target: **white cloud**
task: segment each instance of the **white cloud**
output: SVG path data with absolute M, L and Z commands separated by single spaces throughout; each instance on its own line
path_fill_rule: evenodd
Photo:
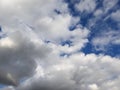
M 112 19 L 116 21 L 120 22 L 120 10 L 116 10 L 118 11 L 112 13 L 111 16 Z
M 97 17 L 102 15 L 103 14 L 103 10 L 101 9 L 97 9 L 94 13 L 95 16 Z
M 0 16 L 1 23 L 4 33 L 5 31 L 7 35 L 6 37 L 1 39 L 0 42 L 0 67 L 4 70 L 8 71 L 14 74 L 15 74 L 16 78 L 21 79 L 31 75 L 35 72 L 34 71 L 36 67 L 36 60 L 39 60 L 39 62 L 46 66 L 48 66 L 55 63 L 55 60 L 49 61 L 49 59 L 53 59 L 54 56 L 57 59 L 61 50 L 60 48 L 54 50 L 59 44 L 61 39 L 63 40 L 68 39 L 71 37 L 75 37 L 72 41 L 73 45 L 72 51 L 69 52 L 74 52 L 77 50 L 81 49 L 87 41 L 87 36 L 90 32 L 86 29 L 84 30 L 80 29 L 73 31 L 74 32 L 69 31 L 69 26 L 76 23 L 76 22 L 80 20 L 74 18 L 68 14 L 67 9 L 67 4 L 66 4 L 61 1 L 51 0 L 45 1 L 33 0 L 35 1 L 23 0 L 25 1 L 21 0 L 16 1 L 12 0 L 10 3 L 8 0 L 5 1 L 1 0 L 0 3 L 1 1 L 0 9 L 2 14 Z M 54 11 L 54 9 L 61 10 L 59 11 L 63 13 L 61 15 L 57 15 Z M 52 44 L 46 44 L 45 45 L 44 40 L 50 40 Z M 74 23 L 71 23 L 72 20 L 74 20 Z M 77 40 L 79 37 L 79 41 Z M 67 47 L 68 51 L 69 47 Z M 61 44 L 60 47 L 62 47 Z
M 103 51 L 107 49 L 108 46 L 113 45 L 119 45 L 120 43 L 120 38 L 119 34 L 120 34 L 118 31 L 108 31 L 106 32 L 102 32 L 100 36 L 95 37 L 92 41 L 92 44 L 95 46 L 96 50 L 103 50 Z
M 119 59 L 108 56 L 91 54 L 86 55 L 83 53 L 79 52 L 84 45 L 84 44 L 88 42 L 87 38 L 90 32 L 87 28 L 78 26 L 74 31 L 69 31 L 69 27 L 76 24 L 79 20 L 79 18 L 75 18 L 70 15 L 68 11 L 67 4 L 60 0 L 56 1 L 56 0 L 16 0 L 18 1 L 12 0 L 10 2 L 7 0 L 4 1 L 2 0 L 0 2 L 0 9 L 1 13 L 0 18 L 0 23 L 3 27 L 3 31 L 5 31 L 8 35 L 7 37 L 0 39 L 0 68 L 4 70 L 12 73 L 21 81 L 19 87 L 6 87 L 2 90 L 61 90 L 115 90 L 119 89 L 120 71 L 119 69 L 120 65 Z M 91 12 L 95 10 L 96 4 L 94 0 L 90 1 L 91 0 L 83 0 L 77 5 L 81 4 L 78 9 L 82 12 L 84 11 Z M 65 41 L 69 39 L 72 43 L 71 46 L 66 45 L 62 46 L 60 43 Z M 61 57 L 59 53 L 63 53 L 72 54 L 68 57 Z M 55 8 L 61 12 L 59 15 L 54 12 Z M 113 41 L 117 40 L 118 37 L 115 36 Z M 112 39 L 113 34 L 109 33 Z M 45 43 L 44 41 L 50 41 L 49 43 Z M 116 35 L 118 36 L 118 33 L 113 33 Z M 107 41 L 111 43 L 111 39 Z
M 76 45 L 79 50 L 87 41 L 87 39 L 86 38 L 89 32 L 89 30 L 82 31 L 84 30 L 80 29 L 79 30 L 79 31 L 76 30 L 73 35 L 71 31 L 69 31 L 69 27 L 72 25 L 75 25 L 79 20 L 79 18 L 73 18 L 70 14 L 69 16 L 68 11 L 67 4 L 63 3 L 61 0 L 57 2 L 55 1 L 57 0 L 39 1 L 38 0 L 32 1 L 25 0 L 23 1 L 15 1 L 17 2 L 12 1 L 16 4 L 12 6 L 9 6 L 3 5 L 3 8 L 9 7 L 9 13 L 4 11 L 2 8 L 1 13 L 4 14 L 0 16 L 1 18 L 1 23 L 4 29 L 4 31 L 7 31 L 7 33 L 10 29 L 11 31 L 16 30 L 20 30 L 26 28 L 26 27 L 21 26 L 20 23 L 22 22 L 28 25 L 34 29 L 34 30 L 42 40 L 46 41 L 50 41 L 54 43 L 59 44 L 62 40 L 66 41 L 64 40 L 70 39 L 70 37 L 75 36 L 77 37 L 80 33 L 81 36 L 79 36 L 80 39 L 78 47 L 77 45 Z M 53 11 L 56 9 L 63 13 L 59 15 L 58 15 Z M 9 22 L 8 20 L 9 18 Z M 76 35 L 75 33 L 76 31 Z M 14 8 L 15 7 L 17 8 Z M 7 15 L 9 16 L 6 16 Z M 77 41 L 76 42 L 77 44 Z
M 93 17 L 89 19 L 89 23 L 88 24 L 89 28 L 93 27 L 97 27 L 95 26 L 97 22 L 98 24 L 99 20 L 101 23 L 105 22 L 108 18 L 112 17 L 114 20 L 118 21 L 120 20 L 116 18 L 119 18 L 119 14 L 118 16 L 119 11 L 120 10 L 117 10 L 118 12 L 114 12 L 114 9 L 117 9 L 118 1 L 120 0 L 105 0 L 101 1 L 98 1 L 97 3 L 98 7 L 94 10 L 93 14 L 94 16 Z M 100 2 L 102 5 L 99 6 Z M 112 13 L 112 15 L 109 14 Z M 103 22 L 100 21 L 101 19 L 102 21 Z
M 58 47 L 58 49 L 62 52 L 69 53 L 73 53 L 79 50 L 83 47 L 84 47 L 84 44 L 88 42 L 87 35 L 88 37 L 89 32 L 85 27 L 83 30 L 78 28 L 79 29 L 77 29 L 74 31 L 72 31 L 70 36 L 73 36 L 75 38 L 68 38 L 71 42 L 72 40 L 72 42 L 71 46 L 69 46 L 67 45 Z
M 9 38 L 5 38 L 0 41 L 0 46 L 3 47 L 13 47 L 14 46 L 14 42 Z
M 113 0 L 115 1 L 111 0 L 104 0 L 103 3 L 104 11 L 106 12 L 115 6 L 119 0 Z
M 93 84 L 89 85 L 90 90 L 99 90 L 97 85 L 96 84 Z
M 96 6 L 96 1 L 94 0 L 81 0 L 79 4 L 76 4 L 76 8 L 80 11 L 82 12 L 85 11 L 89 13 L 89 12 L 93 12 Z
M 58 63 L 51 65 L 46 68 L 40 65 L 40 66 L 38 64 L 38 67 L 41 67 L 37 72 L 37 76 L 35 73 L 35 75 L 24 82 L 19 86 L 15 89 L 18 90 L 35 90 L 33 89 L 39 90 L 43 89 L 48 90 L 85 90 L 113 90 L 111 89 L 117 90 L 120 88 L 119 85 L 119 77 L 120 72 L 119 67 L 120 64 L 119 59 L 113 58 L 109 56 L 99 55 L 92 54 L 86 55 L 85 55 L 82 53 L 76 53 L 78 54 L 74 54 L 68 58 L 61 58 L 59 56 L 58 62 Z M 60 62 L 59 59 L 61 60 Z

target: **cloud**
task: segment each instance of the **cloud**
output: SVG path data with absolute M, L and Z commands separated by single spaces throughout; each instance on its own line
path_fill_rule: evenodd
M 29 75 L 32 74 L 36 66 L 35 59 L 39 57 L 41 59 L 47 55 L 51 50 L 50 48 L 43 44 L 41 43 L 43 42 L 38 41 L 33 37 L 31 37 L 29 33 L 30 32 L 23 32 L 25 31 L 21 32 L 23 31 L 19 32 L 19 31 L 15 33 L 13 33 L 8 37 L 4 38 L 0 40 L 0 50 L 1 48 L 0 53 L 0 68 L 11 73 L 17 77 L 19 79 Z M 29 34 L 28 38 L 24 33 Z
M 120 44 L 120 40 L 119 33 L 118 31 L 114 31 L 110 30 L 112 31 L 107 31 L 106 33 L 106 31 L 101 33 L 101 35 L 97 36 L 92 40 L 92 44 L 95 46 L 96 50 L 103 50 L 103 51 L 107 49 L 107 47 L 109 47 L 111 45 L 119 45 Z
M 66 6 L 67 8 L 67 4 L 63 3 L 60 1 L 57 2 L 56 0 L 39 1 L 37 0 L 32 1 L 26 0 L 20 0 L 14 1 L 16 0 L 11 0 L 11 2 L 10 2 L 7 0 L 1 0 L 0 3 L 1 1 L 0 6 L 0 10 L 2 14 L 0 15 L 1 25 L 5 27 L 6 26 L 8 27 L 9 25 L 9 28 L 15 28 L 19 26 L 19 23 L 17 23 L 18 21 L 17 19 L 23 20 L 24 22 L 29 24 L 37 28 L 35 25 L 37 20 L 39 20 L 44 17 L 51 16 L 55 15 L 56 13 L 55 14 L 54 9 L 61 10 L 62 13 L 63 11 L 63 13 L 67 11 L 66 8 L 67 10 Z M 8 10 L 7 12 L 5 11 Z M 57 4 L 54 4 L 55 3 Z
M 81 12 L 84 12 L 85 11 L 89 13 L 89 12 L 93 12 L 96 7 L 96 1 L 94 0 L 81 0 L 80 3 L 76 4 L 76 8 Z
M 10 85 L 17 86 L 18 84 L 17 80 L 15 79 L 14 75 L 11 74 L 11 73 L 3 71 L 4 70 L 0 70 L 1 74 L 0 72 L 0 83 Z
M 118 1 L 120 0 L 113 0 L 115 1 L 111 0 L 104 0 L 100 1 L 96 1 L 95 9 L 92 10 L 90 14 L 88 13 L 86 13 L 84 14 L 84 11 L 83 14 L 85 15 L 86 15 L 87 18 L 84 19 L 88 19 L 87 20 L 86 24 L 87 22 L 87 27 L 91 29 L 92 28 L 98 28 L 96 27 L 102 26 L 102 23 L 105 27 L 104 28 L 106 27 L 109 28 L 113 27 L 112 23 L 109 21 L 109 22 L 106 20 L 113 18 L 112 19 L 116 21 L 120 21 L 119 20 L 118 18 L 117 20 L 113 19 L 114 18 L 113 15 L 116 11 L 118 11 L 117 14 L 119 12 L 118 8 L 119 6 Z M 116 18 L 118 17 L 119 18 L 119 16 L 118 14 Z M 93 4 L 91 2 L 89 4 Z M 90 5 L 86 5 L 88 6 Z M 88 9 L 90 9 L 89 7 Z M 111 21 L 113 22 L 115 21 Z M 115 27 L 115 25 L 113 26 Z M 100 27 L 99 29 L 101 29 Z M 100 22 L 100 25 L 99 24 Z
M 117 10 L 117 11 L 111 14 L 111 18 L 116 21 L 119 22 L 120 22 L 120 10 Z
M 1 39 L 0 40 L 0 68 L 5 71 L 14 74 L 16 79 L 20 80 L 20 85 L 17 87 L 6 86 L 3 90 L 117 90 L 119 89 L 120 69 L 119 71 L 120 62 L 119 58 L 112 57 L 103 55 L 90 54 L 86 55 L 80 51 L 85 45 L 85 44 L 89 42 L 88 37 L 91 31 L 85 27 L 83 27 L 79 24 L 80 18 L 78 17 L 73 17 L 69 12 L 67 4 L 61 0 L 56 1 L 56 0 L 17 0 L 11 0 L 11 2 L 8 0 L 0 0 L 0 9 L 1 13 L 0 18 L 0 23 L 4 32 L 2 33 L 6 32 L 7 36 Z M 98 42 L 99 38 L 101 39 L 101 37 L 97 37 L 92 41 L 93 45 L 101 45 L 105 46 L 111 43 L 114 44 L 119 44 L 119 41 L 116 41 L 119 37 L 117 32 L 111 32 L 107 33 L 102 33 L 103 38 L 105 41 Z M 83 13 L 85 11 L 89 13 L 94 11 L 96 7 L 96 3 L 95 0 L 89 1 L 91 0 L 83 0 L 78 4 L 76 4 L 76 8 Z M 72 31 L 69 30 L 70 26 L 75 26 L 75 29 Z M 68 39 L 71 43 L 69 45 L 65 43 Z M 101 14 L 101 11 L 96 12 L 96 16 Z M 61 53 L 65 53 L 67 56 L 60 56 Z M 55 10 L 59 11 L 61 14 L 56 13 Z M 109 36 L 106 41 L 106 35 Z
M 71 41 L 71 46 L 67 45 L 67 44 L 63 46 L 60 45 L 59 47 L 57 45 L 56 49 L 58 47 L 58 50 L 62 51 L 60 52 L 69 53 L 73 53 L 80 50 L 80 49 L 84 47 L 84 46 L 88 41 L 87 36 L 88 38 L 89 33 L 88 29 L 84 28 L 85 29 L 79 29 L 79 28 L 75 30 L 70 33 L 70 37 L 71 37 L 73 38 L 69 38 L 67 39 Z
M 57 47 L 57 46 L 62 47 L 62 45 L 58 45 L 62 42 L 59 40 L 63 40 L 69 39 L 73 37 L 71 40 L 73 44 L 72 47 L 67 47 L 67 53 L 75 52 L 76 51 L 82 48 L 87 41 L 88 43 L 87 36 L 89 32 L 85 27 L 85 30 L 79 29 L 74 30 L 76 31 L 69 31 L 69 26 L 73 25 L 72 24 L 71 21 L 74 20 L 74 24 L 78 21 L 80 20 L 76 19 L 76 21 L 72 16 L 68 14 L 67 9 L 67 4 L 62 2 L 63 1 L 56 2 L 56 0 L 41 1 L 37 0 L 33 1 L 25 0 L 19 0 L 17 1 L 13 0 L 10 2 L 6 0 L 5 1 L 1 0 L 0 6 L 1 12 L 0 18 L 3 31 L 8 35 L 6 37 L 1 39 L 0 42 L 0 68 L 3 70 L 8 71 L 13 74 L 14 74 L 17 79 L 19 80 L 23 79 L 28 76 L 31 76 L 34 72 L 36 65 L 37 60 L 39 60 L 39 62 L 44 64 L 47 63 L 48 65 L 44 66 L 48 66 L 50 65 L 48 64 L 54 64 L 53 61 L 49 61 L 48 58 L 53 58 L 49 56 L 51 52 L 52 53 L 55 53 L 56 56 L 59 56 L 60 52 L 66 52 L 60 48 L 57 49 L 58 50 L 53 50 L 56 48 L 53 48 L 54 46 Z M 63 14 L 59 15 L 54 12 L 55 9 L 59 10 Z M 46 40 L 50 41 L 50 44 L 47 44 L 43 41 L 48 41 Z M 8 12 L 5 11 L 9 8 Z M 79 37 L 79 43 L 78 40 L 77 40 Z
M 119 72 L 120 74 L 119 66 L 120 64 L 119 59 L 110 57 L 111 56 L 97 55 L 93 54 L 85 55 L 82 53 L 76 53 L 78 54 L 74 54 L 68 58 L 62 58 L 62 59 L 59 63 L 48 66 L 50 67 L 45 68 L 40 65 L 38 65 L 39 69 L 37 67 L 35 75 L 24 82 L 18 87 L 17 86 L 16 90 L 82 90 L 80 89 L 85 90 L 111 90 L 115 88 L 115 90 L 119 89 Z
M 107 12 L 117 4 L 118 0 L 113 0 L 115 1 L 111 0 L 104 0 L 103 3 L 104 11 Z
M 56 0 L 40 1 L 37 0 L 33 1 L 23 0 L 25 1 L 18 1 L 14 2 L 14 0 L 11 2 L 14 6 L 14 7 L 9 5 L 3 5 L 1 12 L 4 15 L 1 15 L 1 25 L 3 26 L 3 30 L 9 32 L 10 30 L 12 31 L 16 31 L 27 28 L 22 26 L 24 25 L 21 25 L 21 22 L 28 25 L 27 26 L 33 27 L 32 28 L 38 36 L 40 38 L 44 41 L 50 41 L 57 44 L 61 43 L 61 40 L 67 41 L 66 40 L 70 39 L 70 37 L 73 37 L 78 34 L 83 34 L 84 33 L 86 35 L 80 36 L 79 36 L 81 43 L 78 47 L 79 47 L 79 49 L 87 42 L 86 38 L 89 33 L 89 30 L 84 30 L 86 31 L 80 29 L 73 32 L 74 34 L 74 36 L 70 30 L 69 32 L 69 27 L 76 24 L 79 20 L 79 18 L 75 18 L 68 14 L 69 13 L 68 11 L 67 4 L 61 1 L 56 2 Z M 7 6 L 10 10 L 9 11 L 10 13 L 4 11 L 3 8 L 6 8 Z M 61 12 L 61 14 L 60 15 L 56 14 L 54 10 L 57 10 Z M 85 42 L 83 39 L 83 38 L 85 38 Z M 17 8 L 14 8 L 15 6 Z M 10 16 L 5 16 L 8 15 Z M 39 7 L 39 11 L 38 9 Z M 83 33 L 81 32 L 83 31 Z M 33 7 L 34 6 L 36 7 Z M 5 17 L 7 18 L 4 18 Z M 77 41 L 76 42 L 77 44 Z

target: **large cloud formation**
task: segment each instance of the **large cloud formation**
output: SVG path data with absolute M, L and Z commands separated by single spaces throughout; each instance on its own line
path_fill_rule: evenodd
M 0 9 L 1 13 L 0 18 L 0 23 L 2 27 L 2 32 L 8 35 L 0 39 L 0 68 L 5 71 L 12 73 L 16 79 L 20 81 L 20 85 L 16 87 L 9 86 L 1 89 L 2 90 L 119 90 L 120 72 L 119 68 L 120 66 L 120 62 L 118 58 L 112 57 L 106 55 L 100 54 L 101 55 L 91 54 L 86 55 L 80 51 L 85 45 L 89 41 L 87 37 L 89 36 L 90 31 L 86 27 L 82 27 L 79 23 L 80 18 L 71 16 L 68 9 L 67 5 L 64 1 L 60 0 L 56 1 L 57 0 L 16 0 L 0 0 Z M 76 6 L 81 12 L 85 10 L 91 12 L 95 9 L 95 0 L 90 4 L 89 3 L 90 0 L 86 1 L 87 0 L 81 2 L 85 5 L 89 5 L 89 7 L 83 7 L 80 5 Z M 69 30 L 70 26 L 74 26 L 75 24 L 76 26 L 75 30 L 71 31 Z M 94 5 L 94 7 L 91 6 Z

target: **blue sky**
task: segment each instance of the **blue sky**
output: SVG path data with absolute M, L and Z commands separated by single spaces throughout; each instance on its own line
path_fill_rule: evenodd
M 6 75 L 0 72 L 0 90 L 120 90 L 119 82 L 120 83 L 120 30 L 120 0 L 10 0 L 0 0 L 0 13 L 1 11 L 0 20 L 0 68 L 1 72 L 4 71 Z M 15 81 L 19 82 L 18 86 L 15 87 L 13 83 L 11 83 Z M 3 75 L 5 79 L 1 78 Z
M 100 54 L 101 53 L 112 56 L 119 56 L 120 54 L 120 50 L 119 45 L 111 44 L 106 46 L 109 48 L 104 48 L 107 50 L 97 50 L 95 49 L 93 44 L 91 42 L 93 39 L 94 38 L 101 35 L 99 34 L 104 31 L 113 31 L 120 32 L 119 22 L 111 18 L 110 15 L 120 9 L 120 1 L 119 1 L 111 8 L 107 11 L 108 12 L 104 14 L 99 17 L 100 18 L 96 20 L 95 24 L 91 25 L 93 26 L 89 25 L 89 21 L 92 20 L 93 20 L 97 17 L 94 16 L 95 11 L 99 9 L 104 9 L 103 6 L 103 0 L 96 0 L 96 7 L 93 12 L 87 13 L 86 11 L 82 12 L 81 12 L 77 10 L 76 10 L 75 6 L 77 2 L 78 3 L 81 1 L 77 0 L 73 0 L 75 1 L 69 0 L 65 0 L 68 5 L 70 12 L 71 15 L 75 17 L 79 17 L 81 18 L 79 22 L 76 24 L 80 24 L 79 23 L 84 27 L 90 28 L 88 29 L 92 31 L 91 32 L 88 38 L 90 42 L 88 42 L 84 48 L 83 47 L 82 51 L 87 54 L 92 53 Z M 106 38 L 108 37 L 107 35 Z M 72 26 L 74 27 L 76 26 Z M 72 28 L 74 29 L 76 28 Z M 108 19 L 105 19 L 106 18 Z

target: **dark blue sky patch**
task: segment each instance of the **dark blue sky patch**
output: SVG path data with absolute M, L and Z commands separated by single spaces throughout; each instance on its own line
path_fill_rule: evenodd
M 68 45 L 69 47 L 72 46 L 72 41 L 70 40 L 64 40 L 66 41 L 62 41 L 61 44 L 63 46 Z
M 81 13 L 82 12 L 77 11 L 75 7 L 75 4 L 80 2 L 80 0 L 65 0 L 66 3 L 68 3 L 68 7 L 71 15 L 74 17 L 80 17 L 80 21 L 77 23 L 83 26 L 84 27 L 88 28 L 91 32 L 89 35 L 88 40 L 89 38 L 89 44 L 88 42 L 84 48 L 83 47 L 81 51 L 85 53 L 86 54 L 92 53 L 99 54 L 101 53 L 106 55 L 115 56 L 120 55 L 120 45 L 116 45 L 112 44 L 113 45 L 108 45 L 105 51 L 100 50 L 96 50 L 94 46 L 95 45 L 92 45 L 91 41 L 98 36 L 101 36 L 101 33 L 104 32 L 109 32 L 111 30 L 115 30 L 119 32 L 120 32 L 120 23 L 115 21 L 116 20 L 111 19 L 110 15 L 116 11 L 120 9 L 120 0 L 119 0 L 117 4 L 111 8 L 105 13 L 104 12 L 105 7 L 104 9 L 103 5 L 103 0 L 96 0 L 96 8 L 95 10 L 99 9 L 103 10 L 103 11 L 102 15 L 98 16 L 95 17 L 94 15 L 94 11 L 90 13 L 85 12 L 85 11 Z M 68 29 L 73 30 L 77 27 L 75 26 L 69 26 L 71 27 Z M 89 20 L 93 21 L 95 20 L 94 24 L 91 26 L 89 25 L 91 25 L 89 21 L 91 21 Z M 70 46 L 70 43 L 66 42 L 64 42 L 64 46 L 65 44 L 69 44 Z M 107 39 L 107 36 L 106 37 Z
M 61 53 L 60 56 L 61 57 L 66 57 L 64 56 L 68 57 L 72 54 L 65 53 Z
M 91 13 L 83 12 L 83 14 L 82 12 L 80 16 L 81 16 L 80 24 L 84 27 L 87 27 L 89 22 L 88 21 L 95 16 L 93 16 L 93 13 Z
M 94 53 L 98 55 L 99 54 L 107 54 L 105 52 L 100 50 L 100 51 L 95 50 L 94 46 L 93 46 L 90 42 L 86 44 L 85 47 L 83 47 L 80 51 L 84 52 L 85 54 L 89 54 Z
M 64 0 L 66 3 L 75 4 L 80 2 L 80 0 Z
M 80 15 L 78 10 L 76 10 L 75 5 L 76 4 L 80 2 L 80 0 L 64 0 L 68 5 L 69 11 L 71 15 L 75 17 L 75 16 L 79 16 Z
M 43 41 L 46 43 L 50 43 L 50 41 L 48 40 Z
M 53 11 L 58 14 L 62 14 L 60 13 L 62 12 L 56 9 Z
M 0 25 L 0 33 L 2 31 L 2 27 Z
M 120 45 L 111 45 L 106 47 L 109 47 L 105 49 L 108 49 L 106 51 L 100 50 L 96 50 L 92 44 L 91 43 L 87 43 L 85 47 L 80 50 L 81 51 L 85 53 L 85 54 L 89 54 L 94 53 L 98 55 L 100 54 L 109 55 L 113 57 L 115 57 L 120 56 Z
M 97 36 L 99 36 L 102 31 L 109 30 L 108 28 L 109 28 L 107 24 L 107 23 L 102 20 L 100 20 L 96 22 L 92 28 L 91 26 L 91 32 L 89 38 L 90 41 Z
M 118 26 L 118 22 L 115 21 L 110 18 L 108 18 L 105 22 L 107 23 L 108 27 L 112 29 L 113 30 L 119 30 L 120 28 Z
M 73 25 L 69 27 L 69 30 L 72 31 L 76 29 L 76 25 Z
M 83 47 L 80 51 L 84 52 L 86 54 L 92 53 L 93 52 L 93 48 L 92 44 L 88 43 L 87 43 L 84 48 Z
M 96 0 L 96 5 L 97 3 L 96 8 L 97 9 L 104 7 L 103 6 L 103 0 Z
M 69 25 L 69 30 L 72 31 L 76 29 L 77 27 L 78 29 L 77 25 L 78 26 L 80 21 L 75 24 L 70 26 Z
M 120 45 L 110 45 L 108 49 L 107 47 L 107 51 L 104 53 L 113 57 L 120 56 Z

